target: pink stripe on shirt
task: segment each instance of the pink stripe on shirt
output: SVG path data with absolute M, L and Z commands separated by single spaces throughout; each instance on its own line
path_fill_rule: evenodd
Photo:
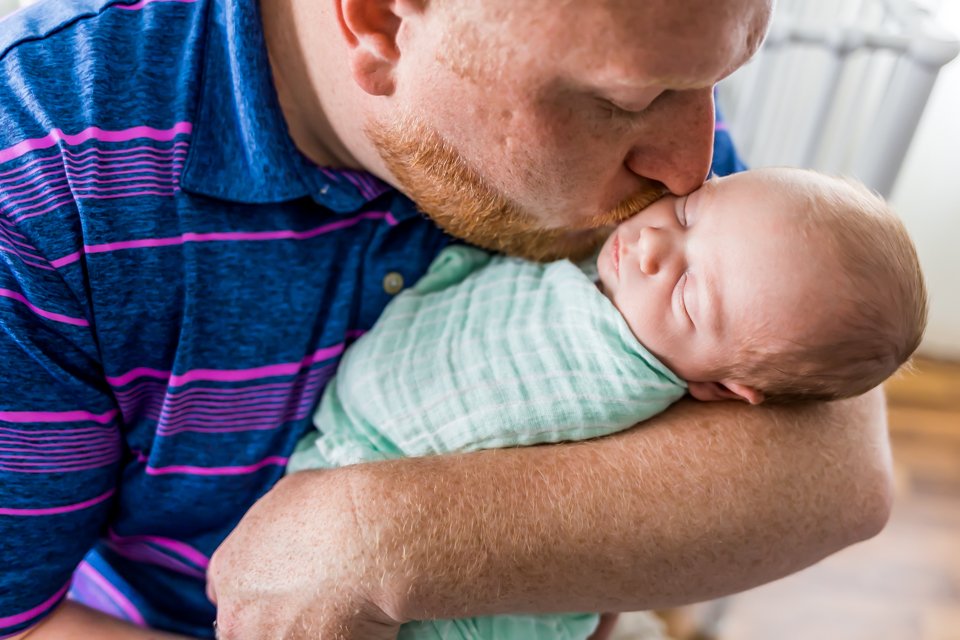
M 304 231 L 284 230 L 247 232 L 186 233 L 180 236 L 131 240 L 95 245 L 85 245 L 82 252 L 89 255 L 123 250 L 172 246 L 178 246 L 193 242 L 271 241 L 280 240 L 307 240 L 328 233 L 353 226 L 363 220 L 374 219 L 386 220 L 388 224 L 395 225 L 397 220 L 388 212 L 367 212 L 357 216 Z M 79 260 L 82 255 L 79 251 L 52 261 L 52 265 L 57 268 L 71 264 Z M 114 197 L 124 197 L 142 194 L 147 192 L 120 194 Z M 155 195 L 172 195 L 172 193 L 155 193 Z
M 128 620 L 141 627 L 146 627 L 147 623 L 143 616 L 130 600 L 91 565 L 87 561 L 83 560 L 78 567 L 78 571 L 105 593 L 110 600 L 124 613 Z
M 102 424 L 109 424 L 117 414 L 117 408 L 101 414 L 94 414 L 86 411 L 78 410 L 58 412 L 10 411 L 0 411 L 0 421 L 16 423 L 49 423 L 72 422 L 90 421 Z
M 24 622 L 30 621 L 51 608 L 60 601 L 69 588 L 70 583 L 68 582 L 50 598 L 39 605 L 31 609 L 20 614 L 0 618 L 0 626 L 5 627 L 14 626 Z
M 121 545 L 140 543 L 148 543 L 175 553 L 199 567 L 205 569 L 209 566 L 209 558 L 198 550 L 191 546 L 181 541 L 155 536 L 145 535 L 123 536 L 118 535 L 112 528 L 108 532 L 108 536 L 111 541 Z
M 120 376 L 105 378 L 112 387 L 121 387 L 141 377 L 168 379 L 170 386 L 179 386 L 196 381 L 240 382 L 265 377 L 291 375 L 297 373 L 301 368 L 333 357 L 343 352 L 345 344 L 339 344 L 322 348 L 304 357 L 302 361 L 235 370 L 196 369 L 177 375 L 169 371 L 164 371 L 148 368 L 136 368 Z
M 144 467 L 147 475 L 158 475 L 181 474 L 205 476 L 224 475 L 241 475 L 254 472 L 268 466 L 285 466 L 290 458 L 278 456 L 271 456 L 253 464 L 241 466 L 207 467 L 180 465 L 161 467 Z
M 56 507 L 29 509 L 7 508 L 0 508 L 0 515 L 13 516 L 44 516 L 55 515 L 77 511 L 96 505 L 108 499 L 115 493 L 115 489 L 111 489 L 97 497 L 78 503 Z M 0 626 L 4 626 L 4 620 L 0 618 Z
M 141 0 L 133 4 L 115 4 L 110 8 L 133 11 L 142 9 L 145 6 L 158 3 L 180 3 L 187 4 L 196 2 L 199 0 Z
M 178 135 L 192 133 L 192 124 L 188 122 L 179 122 L 169 129 L 158 129 L 146 126 L 139 126 L 121 130 L 105 130 L 98 127 L 90 127 L 75 134 L 67 134 L 58 128 L 51 131 L 48 135 L 38 138 L 26 140 L 6 149 L 0 151 L 0 164 L 16 159 L 31 152 L 50 148 L 55 146 L 62 141 L 72 145 L 78 145 L 91 140 L 116 143 L 142 138 L 164 141 L 171 141 Z
M 76 318 L 53 312 L 46 311 L 37 307 L 28 301 L 22 294 L 6 289 L 0 288 L 0 297 L 5 297 L 22 303 L 37 315 L 47 319 L 71 325 L 84 327 L 89 326 L 89 322 L 81 318 Z

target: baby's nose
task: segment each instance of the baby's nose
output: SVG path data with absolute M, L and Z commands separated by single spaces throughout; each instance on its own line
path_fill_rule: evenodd
M 638 241 L 638 246 L 641 271 L 647 275 L 654 275 L 659 272 L 666 254 L 668 241 L 666 237 L 667 235 L 663 230 L 655 227 L 644 227 L 641 231 Z

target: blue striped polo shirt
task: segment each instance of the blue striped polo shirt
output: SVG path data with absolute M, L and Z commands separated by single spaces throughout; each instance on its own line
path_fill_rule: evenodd
M 257 6 L 252 0 L 45 0 L 0 22 L 0 559 L 0 638 L 28 629 L 68 596 L 133 623 L 208 638 L 216 611 L 203 595 L 209 557 L 247 510 L 279 477 L 344 349 L 373 324 L 391 297 L 384 280 L 414 282 L 449 239 L 402 195 L 367 173 L 319 168 L 297 152 L 285 128 L 270 77 Z M 733 169 L 729 145 L 718 131 L 717 172 Z
M 444 235 L 393 189 L 365 173 L 323 170 L 299 155 L 286 133 L 272 87 L 255 1 L 143 0 L 130 5 L 104 0 L 41 2 L 0 24 L 0 457 L 0 634 L 11 634 L 34 624 L 67 594 L 132 622 L 208 637 L 215 610 L 203 594 L 208 558 L 252 503 L 277 481 L 345 347 L 374 322 L 390 298 L 382 282 L 390 272 L 414 282 L 446 241 Z

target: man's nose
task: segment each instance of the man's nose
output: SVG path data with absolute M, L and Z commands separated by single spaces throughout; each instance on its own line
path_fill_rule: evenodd
M 641 229 L 637 244 L 640 268 L 643 273 L 649 276 L 656 275 L 664 266 L 670 255 L 671 243 L 670 232 L 658 227 L 649 226 Z
M 638 176 L 659 182 L 676 195 L 685 195 L 700 186 L 706 177 L 712 160 L 714 126 L 713 88 L 704 88 L 670 92 L 654 105 L 653 112 L 646 114 L 647 122 L 636 134 L 636 140 L 625 161 L 628 168 Z

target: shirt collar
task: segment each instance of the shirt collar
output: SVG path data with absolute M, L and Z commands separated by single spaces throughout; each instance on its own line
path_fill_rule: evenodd
M 246 0 L 211 0 L 207 20 L 202 75 L 190 149 L 181 178 L 181 187 L 191 193 L 241 203 L 277 203 L 309 196 L 325 207 L 339 213 L 353 212 L 393 188 L 366 172 L 319 168 L 297 150 L 287 130 L 274 87 L 264 39 L 258 2 Z

